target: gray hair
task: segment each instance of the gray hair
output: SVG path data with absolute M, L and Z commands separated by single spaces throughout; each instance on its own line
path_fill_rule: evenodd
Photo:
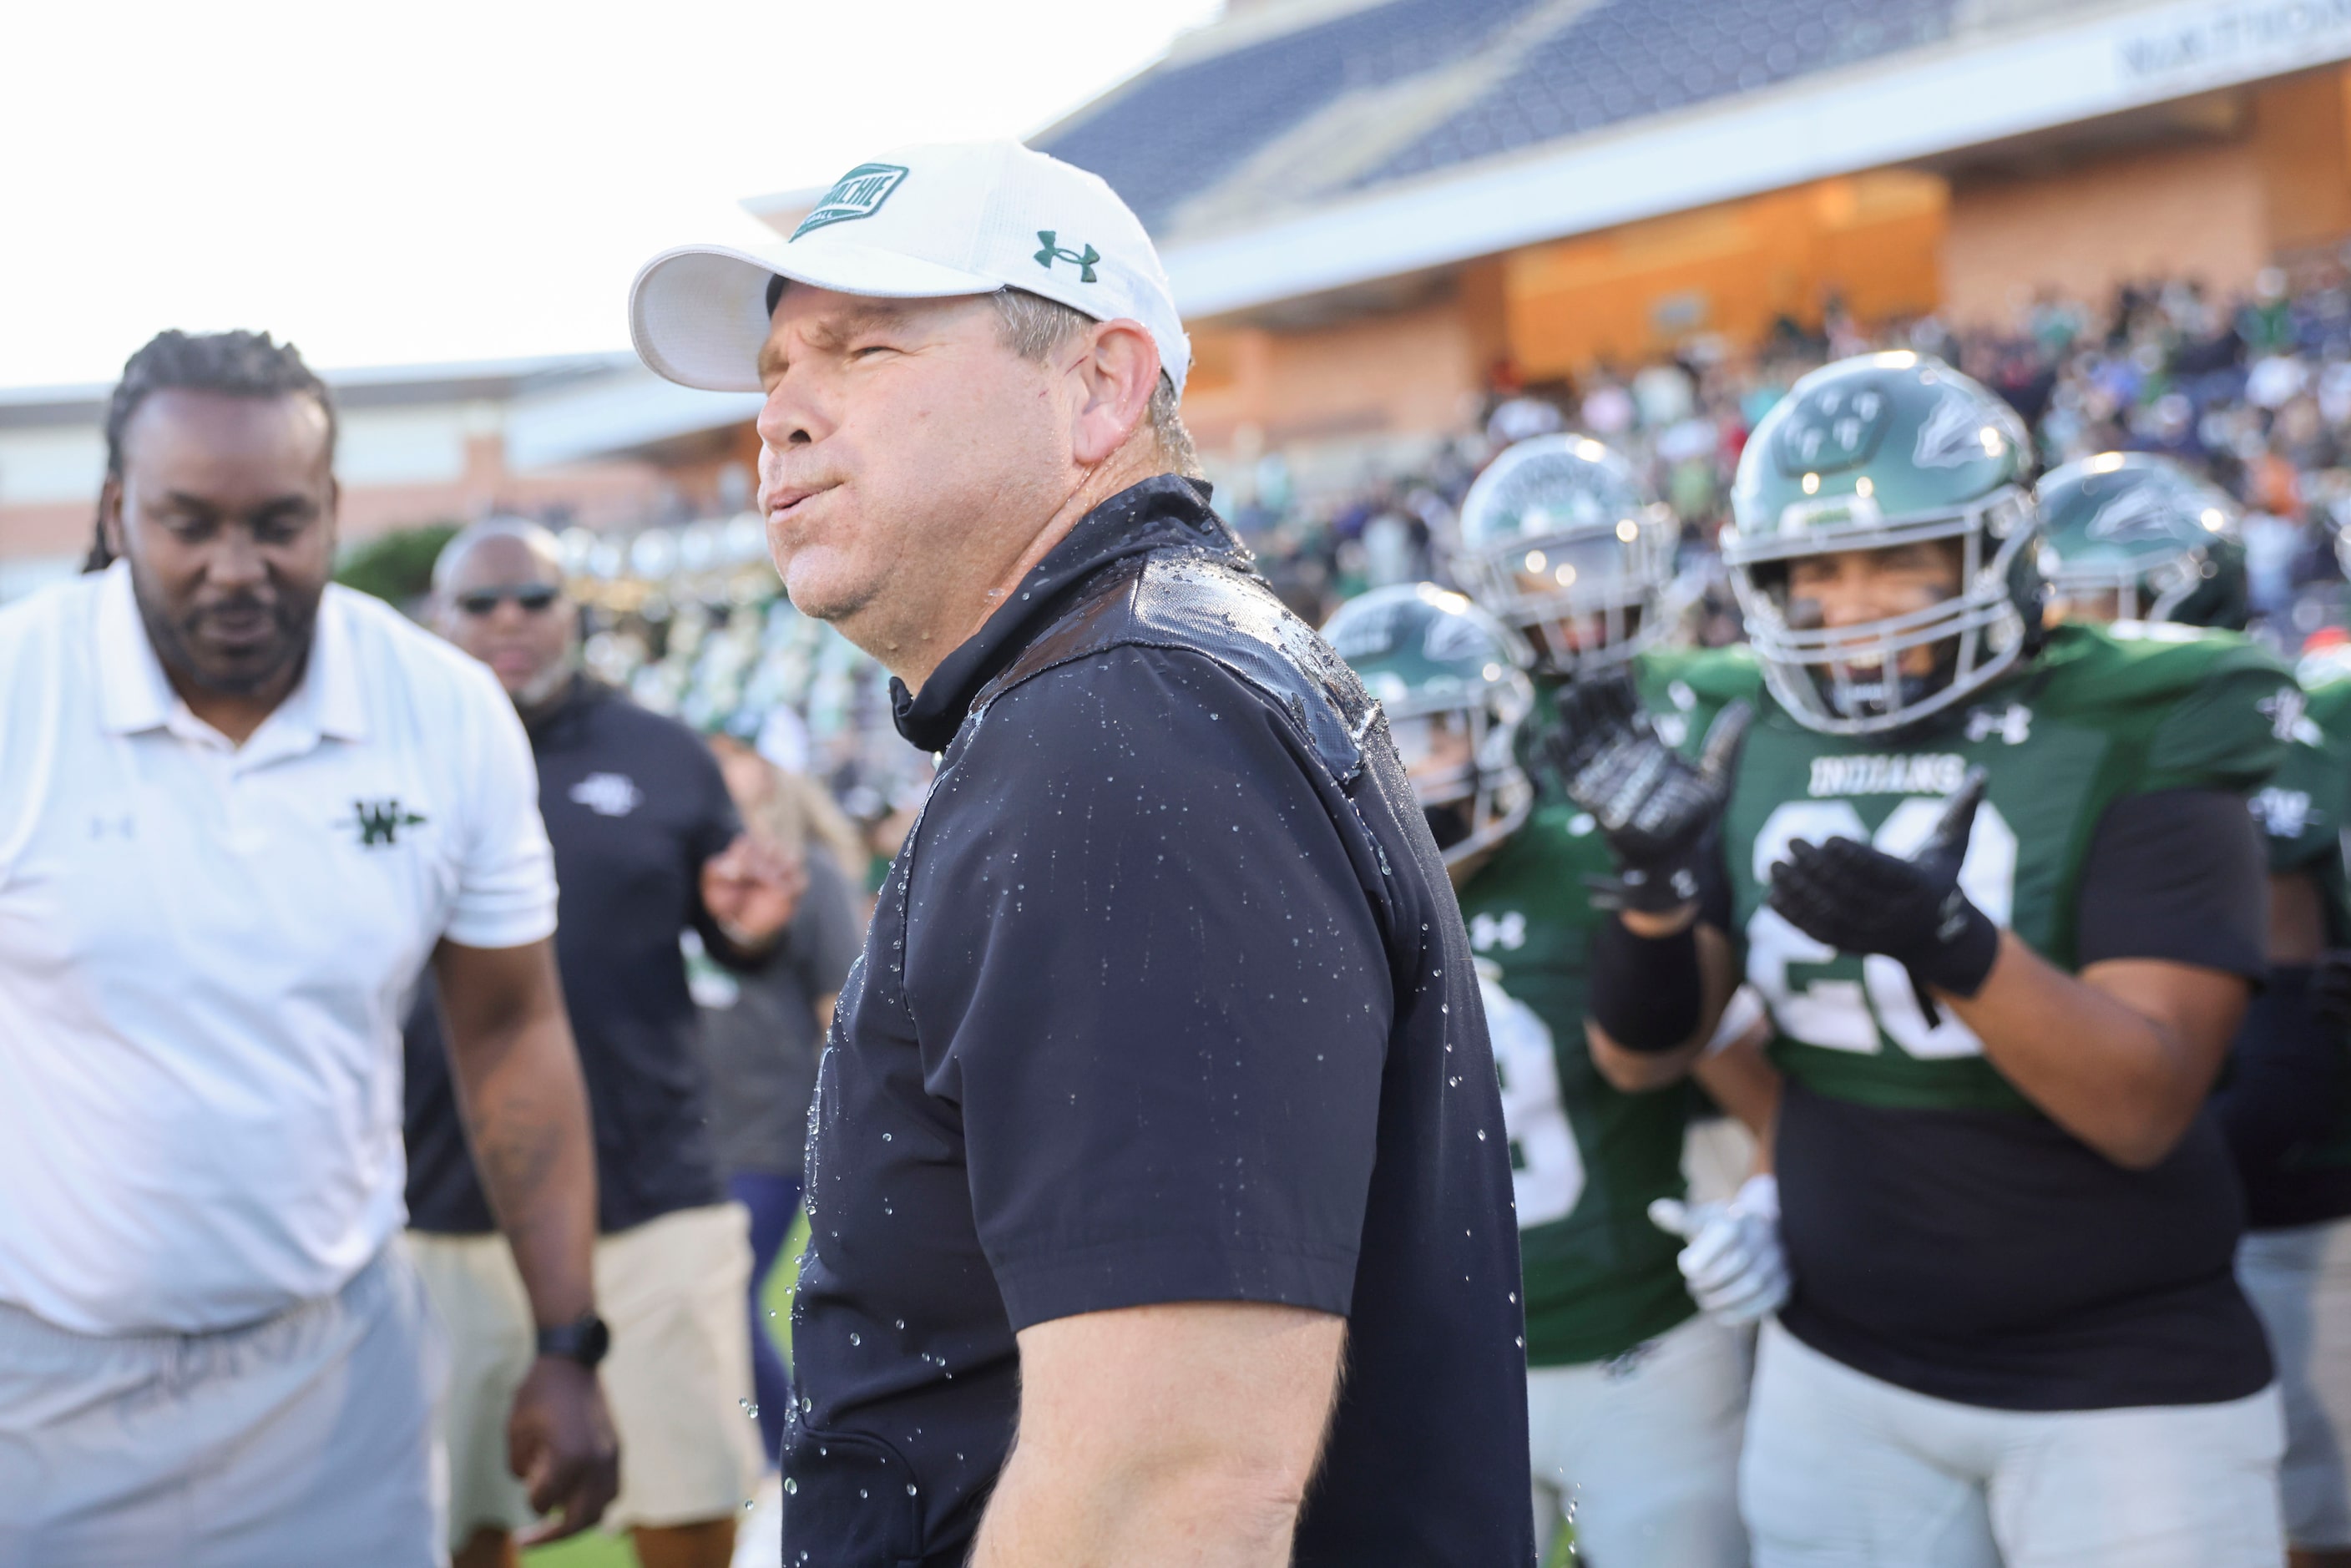
M 465 527 L 447 541 L 434 559 L 432 574 L 432 592 L 435 598 L 445 597 L 449 586 L 464 559 L 475 546 L 491 538 L 512 538 L 519 541 L 553 571 L 559 585 L 564 576 L 562 549 L 553 531 L 523 517 L 498 516 L 482 519 Z
M 1070 306 L 1025 290 L 1007 287 L 991 295 L 1007 346 L 1019 358 L 1041 362 L 1066 347 L 1096 323 L 1093 319 Z M 1179 414 L 1179 393 L 1163 370 L 1145 411 L 1157 455 L 1175 473 L 1196 478 L 1204 476 L 1192 439 Z

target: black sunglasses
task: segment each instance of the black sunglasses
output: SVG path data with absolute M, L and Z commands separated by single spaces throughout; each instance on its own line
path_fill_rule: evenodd
M 467 616 L 480 618 L 493 614 L 502 601 L 510 599 L 526 612 L 535 614 L 546 612 L 559 596 L 559 590 L 545 583 L 471 591 L 454 596 L 457 608 Z

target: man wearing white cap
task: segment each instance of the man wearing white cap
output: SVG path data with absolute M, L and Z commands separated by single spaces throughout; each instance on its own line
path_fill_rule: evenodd
M 1375 705 L 1312 632 L 1281 609 L 1209 506 L 1176 410 L 1189 350 L 1160 264 L 1134 216 L 1098 178 L 1010 143 L 904 148 L 846 173 L 774 256 L 696 247 L 655 258 L 635 285 L 632 329 L 647 364 L 684 385 L 764 391 L 760 501 L 789 593 L 893 670 L 897 727 L 940 763 L 925 811 L 896 859 L 820 1069 L 794 1347 L 800 1396 L 786 1455 L 785 1561 L 848 1568 L 1145 1562 L 1302 1565 L 1530 1564 L 1520 1312 L 1506 1137 L 1468 946 L 1437 852 Z

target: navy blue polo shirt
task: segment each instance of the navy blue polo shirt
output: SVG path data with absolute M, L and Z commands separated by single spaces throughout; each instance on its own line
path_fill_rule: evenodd
M 559 886 L 557 960 L 592 1113 L 597 1148 L 599 1230 L 614 1233 L 677 1209 L 719 1203 L 724 1196 L 709 1121 L 706 1071 L 679 941 L 684 929 L 695 927 L 715 956 L 729 950 L 700 904 L 700 868 L 739 831 L 739 821 L 713 755 L 694 731 L 581 677 L 559 706 L 528 727 Z M 429 973 L 405 1030 L 407 1197 L 412 1228 L 444 1234 L 484 1234 L 496 1228 L 464 1138 Z
M 1123 491 L 1081 521 L 988 623 L 898 706 L 901 733 L 942 755 L 935 787 L 893 865 L 820 1067 L 810 1178 L 811 1229 L 794 1318 L 798 1406 L 785 1465 L 787 1561 L 844 1568 L 961 1565 L 1014 1433 L 1019 1329 L 1068 1315 L 1184 1300 L 1287 1302 L 1349 1319 L 1347 1369 L 1321 1473 L 1301 1519 L 1295 1562 L 1318 1568 L 1532 1562 L 1517 1240 L 1497 1082 L 1467 939 L 1445 872 L 1380 716 L 1346 667 L 1264 587 L 1195 482 L 1162 476 Z

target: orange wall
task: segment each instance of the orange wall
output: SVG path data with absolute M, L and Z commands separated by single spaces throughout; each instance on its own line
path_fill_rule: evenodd
M 1188 381 L 1182 412 L 1197 444 L 1212 452 L 1259 441 L 1269 446 L 1327 436 L 1445 430 L 1458 426 L 1482 387 L 1496 340 L 1472 285 L 1432 303 L 1321 328 L 1290 330 L 1202 325 L 1192 328 L 1196 364 Z
M 2051 172 L 2008 178 L 1963 180 L 1954 190 L 1942 257 L 1949 313 L 1959 323 L 2006 324 L 2021 304 L 2043 288 L 2100 299 L 2119 282 L 2157 275 L 2194 276 L 2222 293 L 2245 287 L 2262 267 L 2283 254 L 2342 240 L 2351 228 L 2351 73 L 2335 67 L 2262 84 L 2244 96 L 2237 131 L 2227 141 L 2091 157 Z
M 1961 183 L 1954 193 L 1942 256 L 1947 316 L 1957 324 L 2010 325 L 2022 304 L 2043 288 L 2094 300 L 2105 298 L 2118 282 L 2158 275 L 2189 275 L 2222 291 L 2244 287 L 2270 256 L 2260 172 L 2252 144 L 2241 141 L 2221 146 L 2182 148 L 2104 159 L 2031 179 Z
M 1503 277 L 1510 347 L 1521 371 L 1533 378 L 1575 373 L 1602 360 L 1625 364 L 1670 350 L 1697 332 L 1719 333 L 1735 343 L 1753 342 L 1782 314 L 1815 325 L 1832 291 L 1865 319 L 1925 310 L 1937 299 L 1936 246 L 1943 221 L 1946 192 L 1939 179 L 1903 171 L 1882 171 L 1814 183 L 1523 249 L 1503 259 Z

